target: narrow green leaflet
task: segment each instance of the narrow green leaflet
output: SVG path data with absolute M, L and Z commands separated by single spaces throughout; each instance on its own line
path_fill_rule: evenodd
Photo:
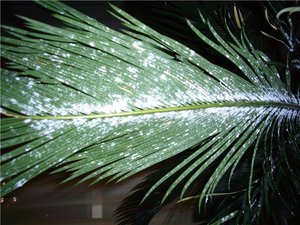
M 218 41 L 213 41 L 204 36 L 189 20 L 187 25 L 209 46 L 231 61 L 244 74 L 245 78 L 212 63 L 199 54 L 174 40 L 162 35 L 114 6 L 114 15 L 121 20 L 131 31 L 118 32 L 111 29 L 60 2 L 54 1 L 36 1 L 41 5 L 55 12 L 55 17 L 67 24 L 64 28 L 56 27 L 24 17 L 28 30 L 2 26 L 14 37 L 1 37 L 1 55 L 10 61 L 9 68 L 1 70 L 1 111 L 4 116 L 1 119 L 1 149 L 6 151 L 1 157 L 1 181 L 8 181 L 1 191 L 3 196 L 22 186 L 31 179 L 52 168 L 57 172 L 66 170 L 72 172 L 70 179 L 85 176 L 81 181 L 90 180 L 96 182 L 107 177 L 114 181 L 120 181 L 197 145 L 197 150 L 157 182 L 148 192 L 147 197 L 173 174 L 184 168 L 181 174 L 170 187 L 162 201 L 184 180 L 186 181 L 181 196 L 182 199 L 203 172 L 218 159 L 219 163 L 200 195 L 199 204 L 207 195 L 212 195 L 221 178 L 228 172 L 234 173 L 235 167 L 251 146 L 256 145 L 270 134 L 270 124 L 276 124 L 277 132 L 289 126 L 290 140 L 295 149 L 300 145 L 297 141 L 292 139 L 294 133 L 299 131 L 300 117 L 300 99 L 295 97 L 280 79 L 278 73 L 269 63 L 269 59 L 253 48 L 243 32 L 239 39 L 230 34 L 234 40 L 229 44 L 221 38 L 210 24 L 200 15 Z M 258 150 L 255 146 L 253 161 Z M 251 176 L 249 183 L 249 190 L 253 181 Z

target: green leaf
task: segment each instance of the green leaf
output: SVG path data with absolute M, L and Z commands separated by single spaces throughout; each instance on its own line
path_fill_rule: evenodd
M 180 171 L 180 175 L 171 184 L 162 200 L 163 203 L 179 184 L 184 184 L 181 193 L 181 199 L 208 169 L 215 166 L 200 195 L 199 205 L 205 197 L 213 194 L 217 186 L 228 172 L 234 173 L 236 166 L 254 145 L 252 165 L 260 143 L 277 132 L 280 137 L 283 129 L 290 129 L 288 139 L 293 150 L 299 151 L 299 145 L 293 137 L 299 131 L 300 117 L 300 99 L 293 94 L 280 79 L 278 73 L 265 55 L 254 48 L 243 31 L 238 39 L 228 30 L 232 43 L 227 42 L 216 32 L 211 24 L 199 13 L 216 40 L 212 41 L 198 30 L 190 21 L 186 22 L 197 36 L 235 65 L 245 78 L 212 63 L 198 53 L 178 42 L 157 32 L 121 10 L 113 6 L 114 12 L 131 31 L 118 32 L 111 29 L 60 2 L 54 1 L 36 1 L 41 5 L 55 12 L 55 17 L 69 25 L 61 28 L 23 17 L 30 31 L 9 27 L 3 27 L 15 36 L 2 38 L 1 55 L 13 63 L 11 70 L 1 69 L 1 111 L 5 116 L 1 118 L 1 148 L 6 151 L 1 158 L 1 180 L 10 180 L 2 188 L 2 195 L 8 194 L 40 174 L 50 169 L 58 171 L 72 171 L 71 179 L 83 176 L 82 181 L 93 179 L 93 183 L 108 177 L 112 181 L 120 181 L 186 151 L 193 147 L 197 149 L 166 174 L 149 190 L 144 199 L 176 173 Z M 251 166 L 247 198 L 251 203 L 251 191 L 254 166 Z

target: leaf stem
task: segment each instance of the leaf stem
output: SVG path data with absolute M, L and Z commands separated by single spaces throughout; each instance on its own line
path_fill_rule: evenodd
M 192 110 L 205 109 L 211 108 L 230 107 L 274 107 L 287 108 L 300 111 L 300 105 L 292 103 L 274 102 L 257 102 L 253 101 L 251 102 L 233 102 L 211 103 L 207 103 L 195 105 L 181 106 L 161 108 L 149 109 L 145 109 L 133 111 L 128 111 L 112 113 L 95 114 L 85 115 L 74 115 L 54 116 L 56 115 L 50 116 L 45 116 L 25 115 L 6 113 L 4 111 L 3 115 L 10 117 L 13 117 L 22 119 L 45 120 L 43 119 L 52 120 L 60 120 L 83 119 L 88 119 L 107 118 L 116 117 L 129 116 L 133 116 L 149 114 L 161 113 Z

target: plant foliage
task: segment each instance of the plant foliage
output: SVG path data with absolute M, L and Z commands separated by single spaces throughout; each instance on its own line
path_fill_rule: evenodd
M 155 213 L 166 203 L 176 199 L 180 202 L 196 200 L 195 220 L 203 220 L 201 205 L 216 211 L 214 215 L 205 219 L 205 223 L 218 224 L 231 222 L 235 224 L 250 224 L 259 223 L 263 211 L 276 224 L 277 212 L 275 208 L 270 208 L 270 201 L 287 201 L 276 194 L 292 191 L 299 195 L 299 175 L 300 97 L 293 94 L 289 86 L 281 80 L 278 72 L 266 55 L 253 47 L 247 37 L 245 30 L 241 29 L 237 37 L 225 23 L 224 27 L 232 41 L 225 40 L 214 28 L 208 19 L 199 10 L 199 19 L 215 39 L 209 38 L 187 19 L 187 26 L 207 45 L 232 63 L 242 76 L 209 61 L 202 55 L 174 40 L 157 32 L 113 5 L 113 13 L 128 29 L 121 32 L 114 31 L 95 20 L 57 1 L 36 1 L 42 6 L 54 12 L 53 16 L 67 24 L 63 29 L 24 17 L 28 30 L 2 26 L 14 37 L 2 37 L 1 56 L 10 61 L 8 68 L 1 71 L 1 148 L 4 153 L 1 158 L 1 180 L 8 181 L 1 191 L 4 196 L 40 174 L 54 168 L 56 172 L 72 170 L 72 175 L 68 180 L 80 177 L 82 182 L 89 180 L 94 183 L 106 178 L 118 182 L 157 164 L 168 162 L 178 156 L 176 163 L 163 168 L 161 173 L 155 173 L 148 178 L 147 189 L 142 184 L 138 190 L 138 201 L 133 204 L 156 208 L 147 220 L 134 223 L 125 211 L 131 207 L 120 208 L 120 224 L 147 224 Z M 292 181 L 287 189 L 282 182 L 283 178 Z M 287 203 L 284 207 L 285 216 L 289 213 Z M 155 202 L 154 206 L 146 202 L 150 199 Z M 279 221 L 285 221 L 286 217 L 282 217 Z

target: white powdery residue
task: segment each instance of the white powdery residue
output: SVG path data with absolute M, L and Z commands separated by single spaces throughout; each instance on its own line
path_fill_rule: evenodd
M 158 105 L 158 101 L 160 100 L 154 97 L 149 95 L 150 96 L 141 96 L 138 100 L 137 98 L 134 102 L 134 105 L 140 108 L 150 108 L 157 107 Z
M 172 124 L 169 121 L 174 119 L 181 118 L 182 118 L 180 115 L 188 113 L 188 111 L 182 111 L 180 112 L 168 112 L 162 113 L 146 114 L 142 116 L 139 117 L 139 120 L 136 120 L 137 123 L 147 123 L 148 120 L 152 122 L 154 120 L 156 120 L 158 122 L 157 126 L 160 127 L 163 125 L 164 126 L 168 126 L 168 124 Z M 151 129 L 147 132 L 153 133 L 153 130 Z M 166 123 L 162 122 L 164 121 L 167 121 Z
M 55 62 L 59 61 L 59 57 L 55 55 L 51 55 L 50 60 L 51 61 Z
M 128 105 L 126 101 L 127 100 L 118 99 L 120 100 L 117 100 L 113 102 L 112 103 L 109 107 L 111 108 L 109 109 L 104 110 L 107 112 L 122 112 L 120 111 L 128 109 Z
M 94 52 L 93 51 L 90 55 L 91 59 L 96 60 L 97 56 L 98 55 Z
M 196 54 L 196 52 L 192 50 L 190 50 L 190 56 L 195 56 Z
M 71 56 L 70 55 L 69 53 L 62 53 L 62 56 L 67 58 Z
M 38 120 L 40 121 L 35 121 L 29 125 L 29 126 L 35 130 L 40 132 L 40 135 L 44 136 L 45 135 L 49 135 L 54 132 L 65 127 L 67 125 L 71 123 L 73 121 L 52 120 Z
M 30 119 L 26 119 L 25 118 L 24 123 L 29 123 L 33 120 Z
M 89 44 L 91 47 L 95 47 L 95 43 L 93 42 L 89 42 Z
M 266 55 L 262 54 L 259 56 L 266 62 L 270 62 L 270 60 Z
M 40 96 L 40 94 L 36 92 L 35 93 L 34 91 L 33 96 L 38 97 Z
M 111 145 L 110 146 L 111 148 L 115 146 L 116 144 L 117 143 L 113 142 L 109 144 Z
M 276 113 L 278 118 L 280 119 L 284 118 L 288 118 L 288 120 L 294 118 L 299 117 L 299 112 L 296 111 L 298 110 L 293 110 L 282 108 L 278 108 L 280 107 L 276 108 Z
M 229 86 L 231 81 L 228 77 L 224 77 L 220 79 L 219 79 L 221 84 L 225 86 Z
M 188 102 L 194 102 L 192 101 L 199 102 L 210 102 L 214 100 L 215 100 L 209 93 L 205 92 L 200 89 L 199 89 L 192 88 L 181 91 L 176 91 L 174 94 L 174 101 L 179 102 L 177 103 Z
M 112 41 L 115 42 L 119 44 L 120 43 L 120 39 L 114 36 L 113 38 L 112 36 Z
M 122 124 L 122 122 L 121 122 L 123 118 L 124 118 L 126 117 L 120 118 L 116 117 L 112 117 L 112 118 L 99 119 L 101 121 L 98 121 L 98 118 L 97 120 L 98 122 L 102 123 L 102 127 L 104 124 L 112 129 L 113 128 Z M 114 135 L 119 135 L 119 133 L 114 133 Z
M 23 186 L 23 185 L 28 181 L 24 178 L 20 180 L 15 184 L 15 188 L 18 188 Z
M 128 157 L 130 154 L 127 152 L 122 152 L 118 155 L 121 157 Z
M 44 98 L 44 101 L 48 103 L 51 102 L 51 98 Z
M 149 53 L 149 55 L 145 58 L 143 62 L 143 66 L 148 67 L 148 66 L 152 66 L 152 64 L 156 59 L 154 54 L 153 53 Z
M 155 148 L 154 146 L 154 150 L 158 150 L 162 148 L 160 146 L 156 146 Z
M 146 49 L 142 48 L 142 43 L 139 41 L 134 41 L 132 45 L 132 46 L 140 52 L 144 52 L 145 50 Z
M 37 93 L 33 93 L 33 97 L 32 96 L 29 100 L 28 105 L 26 104 L 22 105 L 22 108 L 26 109 L 29 112 L 27 113 L 32 115 L 35 114 L 39 114 L 43 112 L 45 108 L 43 102 L 40 101 L 35 98 L 34 97 L 38 97 L 40 95 Z
M 87 121 L 87 119 L 83 119 L 77 118 L 79 119 L 73 119 L 72 121 L 75 126 L 79 126 L 83 124 Z
M 243 114 L 249 111 L 249 109 L 245 107 L 223 107 L 219 108 L 210 108 L 202 109 L 204 110 L 200 113 L 204 113 L 208 115 L 205 116 L 212 116 L 216 115 L 220 118 L 226 118 L 235 114 L 238 112 Z
M 163 39 L 161 40 L 165 45 L 170 46 L 170 44 L 167 40 Z
M 168 85 L 162 85 L 162 87 L 152 88 L 149 93 L 146 94 L 148 95 L 146 98 L 147 102 L 151 103 L 154 106 L 161 107 L 170 106 L 170 102 L 172 99 L 171 100 L 169 94 L 168 96 L 169 90 L 165 87 Z
M 6 114 L 8 112 L 6 110 L 1 107 L 0 108 L 0 113 Z
M 15 99 L 10 99 L 10 102 L 13 104 L 17 105 L 18 103 L 19 102 Z
M 127 111 L 131 110 L 131 106 L 130 108 L 131 102 L 132 101 L 130 98 L 122 96 L 114 95 L 113 98 L 112 102 L 106 105 L 102 106 L 102 108 L 98 109 L 100 112 L 109 113 L 125 111 Z
M 130 66 L 130 67 L 127 68 L 128 71 L 132 73 L 136 73 L 138 70 L 138 69 Z
M 40 65 L 36 65 L 34 66 L 35 70 L 38 70 L 42 67 Z
M 27 86 L 30 90 L 34 85 L 34 81 L 33 80 L 29 80 L 27 84 Z
M 230 214 L 226 216 L 221 219 L 221 222 L 224 223 L 229 220 L 233 218 L 236 214 L 237 213 L 230 213 Z
M 23 114 L 30 115 L 35 115 L 41 112 L 42 106 L 40 104 L 36 104 L 39 103 L 32 100 L 34 99 L 30 98 L 28 103 L 24 104 L 23 104 L 19 102 L 15 99 L 10 99 L 10 102 L 15 105 L 16 105 L 21 108 L 21 111 L 19 111 Z
M 33 154 L 32 152 L 30 152 L 30 156 L 37 158 L 40 158 L 44 155 L 40 152 L 38 151 Z
M 116 95 L 112 95 L 112 100 L 109 102 L 104 104 L 98 103 L 97 104 L 91 103 L 81 103 L 73 104 L 70 106 L 65 108 L 55 109 L 55 112 L 61 115 L 65 114 L 65 116 L 67 111 L 70 114 L 77 115 L 75 114 L 82 113 L 88 115 L 93 113 L 97 114 L 102 113 L 114 113 L 124 111 L 130 111 L 131 109 L 130 105 L 131 105 L 132 100 L 130 98 L 122 96 Z
M 70 34 L 67 36 L 71 39 L 75 38 L 75 35 L 74 34 Z M 70 46 L 72 44 L 72 46 L 76 45 L 72 43 L 70 43 Z
M 266 88 L 266 87 L 260 92 L 262 93 L 259 93 L 257 97 L 261 99 L 263 101 L 280 101 L 281 97 L 282 94 L 277 92 L 277 91 L 271 88 Z
M 183 111 L 181 117 L 185 118 L 185 122 L 184 120 L 182 123 L 186 122 L 188 124 L 189 122 L 193 122 L 191 123 L 195 122 L 195 119 L 199 118 L 199 114 L 200 116 L 199 112 L 193 111 L 195 110 L 192 110 L 188 111 Z M 180 119 L 180 115 L 178 118 L 179 122 L 181 118 Z
M 141 157 L 141 155 L 137 153 L 136 153 L 132 155 L 131 155 L 130 159 L 133 160 Z
M 94 112 L 95 108 L 95 105 L 94 104 L 84 103 L 80 103 L 76 104 L 72 104 L 71 108 L 70 106 L 71 112 L 73 112 L 75 114 L 79 112 L 80 113 L 89 114 L 93 112 Z
M 65 158 L 60 158 L 56 161 L 59 163 L 63 161 L 64 159 Z
M 51 114 L 55 116 L 66 116 L 66 115 L 74 113 L 74 115 L 76 111 L 77 112 L 78 109 L 75 110 L 77 111 L 73 110 L 75 111 L 72 111 L 72 108 L 66 107 L 62 107 L 60 108 L 52 108 L 51 110 Z M 50 107 L 48 106 L 52 107 L 53 106 L 48 104 L 44 106 Z
M 143 24 L 139 26 L 141 29 L 145 30 L 147 27 L 145 24 Z
M 197 89 L 196 92 L 192 89 L 187 89 L 189 90 L 181 91 L 177 91 L 175 92 L 176 100 L 179 102 L 188 102 L 194 99 L 197 99 L 198 95 Z
M 162 74 L 161 76 L 160 74 L 160 79 L 166 81 L 167 79 L 167 78 L 166 74 Z
M 101 161 L 97 163 L 98 166 L 102 166 L 103 164 L 103 162 Z
M 107 72 L 107 68 L 104 66 L 102 66 L 98 68 L 98 71 L 103 72 Z
M 233 93 L 229 91 L 227 92 L 223 92 L 220 97 L 219 95 L 218 98 L 221 101 L 232 101 L 234 98 L 234 101 L 238 100 L 239 101 L 244 101 L 249 100 L 249 98 L 248 93 Z
M 119 77 L 115 77 L 114 80 L 116 83 L 122 83 L 124 81 Z

